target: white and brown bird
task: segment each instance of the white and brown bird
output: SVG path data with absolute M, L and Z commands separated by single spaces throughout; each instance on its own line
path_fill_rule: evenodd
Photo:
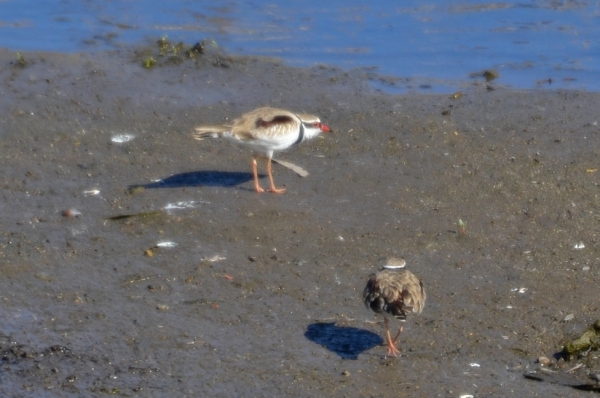
M 395 345 L 403 329 L 401 325 L 394 339 L 391 338 L 388 320 L 389 315 L 403 322 L 405 321 L 408 313 L 421 313 L 425 305 L 426 295 L 422 281 L 409 271 L 404 268 L 406 264 L 405 259 L 389 259 L 382 269 L 375 274 L 371 274 L 363 292 L 363 299 L 366 306 L 378 314 L 383 314 L 386 328 L 386 339 L 388 347 L 388 355 L 396 356 L 400 352 Z
M 201 140 L 207 137 L 223 137 L 229 140 L 246 146 L 257 152 L 264 154 L 267 158 L 267 170 L 270 183 L 270 192 L 277 193 L 285 192 L 284 188 L 276 188 L 272 177 L 272 157 L 274 152 L 284 150 L 303 141 L 314 138 L 322 132 L 331 132 L 330 128 L 321 122 L 317 116 L 268 107 L 262 107 L 249 112 L 234 120 L 232 124 L 226 125 L 201 126 L 195 128 L 196 132 L 193 135 L 195 139 Z M 255 188 L 256 192 L 265 192 L 258 182 L 257 156 L 252 158 L 252 166 Z

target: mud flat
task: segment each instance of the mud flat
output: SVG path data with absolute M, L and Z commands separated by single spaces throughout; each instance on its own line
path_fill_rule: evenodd
M 582 380 L 600 371 L 596 352 L 566 361 L 552 357 L 599 317 L 599 160 L 598 93 L 566 91 L 517 92 L 475 84 L 459 96 L 411 94 L 391 95 L 371 90 L 366 70 L 347 71 L 327 66 L 296 70 L 271 59 L 231 56 L 214 51 L 188 59 L 160 60 L 148 70 L 141 65 L 149 56 L 145 48 L 90 54 L 65 54 L 0 52 L 0 158 L 1 174 L 0 300 L 1 395 L 10 396 L 241 396 L 458 397 L 467 393 L 476 396 L 583 396 L 589 394 L 556 384 L 531 381 L 522 377 L 542 354 L 551 359 L 554 371 L 584 365 L 570 373 Z M 190 134 L 199 123 L 220 123 L 263 104 L 317 114 L 336 131 L 278 156 L 309 171 L 305 179 L 275 164 L 275 181 L 288 189 L 284 195 L 256 194 L 252 189 L 249 151 L 216 140 L 194 141 Z M 422 315 L 408 319 L 400 342 L 401 358 L 385 358 L 380 320 L 363 306 L 360 296 L 369 275 L 389 256 L 404 256 L 410 269 L 424 280 L 429 299 Z

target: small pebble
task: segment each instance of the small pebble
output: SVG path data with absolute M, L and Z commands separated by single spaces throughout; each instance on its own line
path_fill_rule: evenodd
M 80 216 L 82 213 L 76 209 L 75 208 L 71 208 L 62 211 L 62 216 L 70 218 Z
M 542 356 L 538 358 L 538 363 L 542 365 L 547 365 L 551 363 L 550 359 L 544 356 Z
M 562 319 L 566 322 L 570 321 L 574 319 L 574 314 L 570 314 L 564 317 L 566 318 Z
M 349 376 L 350 374 L 350 372 L 346 370 L 345 370 L 340 374 L 344 376 Z
M 170 309 L 168 305 L 160 304 L 158 306 L 157 304 L 157 309 L 163 311 Z

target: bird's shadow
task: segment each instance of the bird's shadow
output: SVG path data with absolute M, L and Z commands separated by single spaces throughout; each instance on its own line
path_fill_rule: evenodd
M 129 186 L 130 190 L 132 188 L 142 187 L 147 189 L 164 188 L 195 187 L 203 186 L 214 187 L 233 187 L 247 182 L 253 179 L 252 173 L 242 172 L 228 172 L 208 170 L 206 171 L 200 171 L 180 173 L 157 181 L 146 184 L 138 184 Z M 265 176 L 259 175 L 259 179 Z
M 309 325 L 304 335 L 307 339 L 320 345 L 344 359 L 357 359 L 359 354 L 374 347 L 382 345 L 383 339 L 378 335 L 366 330 L 353 327 L 348 327 L 336 326 L 335 323 L 320 323 L 314 323 Z

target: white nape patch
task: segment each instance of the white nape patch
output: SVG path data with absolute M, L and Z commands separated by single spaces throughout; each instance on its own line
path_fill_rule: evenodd
M 406 266 L 406 262 L 404 259 L 400 258 L 389 258 L 384 266 L 385 269 L 400 269 L 405 267 Z

